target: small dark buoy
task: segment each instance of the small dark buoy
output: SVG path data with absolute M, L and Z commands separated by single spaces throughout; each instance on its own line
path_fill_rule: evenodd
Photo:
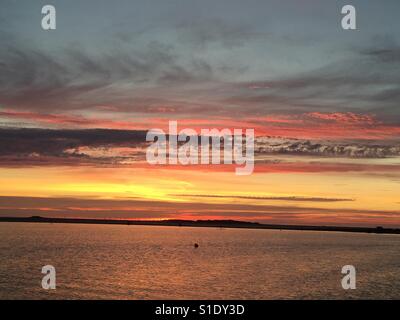
M 196 242 L 194 245 L 194 248 L 198 248 L 199 246 Z

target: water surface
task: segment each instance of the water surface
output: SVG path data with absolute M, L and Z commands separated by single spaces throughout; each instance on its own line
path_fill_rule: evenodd
M 0 223 L 0 299 L 321 299 L 363 298 L 372 299 L 400 299 L 400 235 L 359 234 L 327 232 L 232 229 L 143 226 L 87 225 L 13 223 Z M 341 286 L 341 267 L 349 263 L 357 268 L 357 290 L 344 291 Z M 57 272 L 57 289 L 52 292 L 41 289 L 41 267 L 48 264 L 53 265 Z M 201 245 L 197 250 L 193 246 L 195 241 Z

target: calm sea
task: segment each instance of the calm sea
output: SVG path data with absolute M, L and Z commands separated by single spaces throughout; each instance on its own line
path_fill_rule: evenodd
M 367 298 L 400 299 L 400 236 L 325 232 L 256 230 L 236 229 L 135 226 L 36 224 L 0 223 L 0 299 L 7 299 L 316 299 Z M 341 267 L 349 264 L 355 266 L 357 271 L 357 290 L 344 291 L 341 286 Z M 45 265 L 53 265 L 56 269 L 57 289 L 48 291 L 41 288 L 41 268 Z M 199 248 L 195 249 L 193 243 L 199 243 Z

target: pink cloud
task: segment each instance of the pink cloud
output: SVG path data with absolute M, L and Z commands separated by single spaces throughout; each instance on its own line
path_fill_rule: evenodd
M 315 119 L 330 121 L 344 124 L 348 124 L 373 125 L 378 123 L 374 115 L 366 114 L 358 114 L 350 112 L 341 113 L 341 112 L 328 113 L 312 112 L 304 115 L 306 116 Z

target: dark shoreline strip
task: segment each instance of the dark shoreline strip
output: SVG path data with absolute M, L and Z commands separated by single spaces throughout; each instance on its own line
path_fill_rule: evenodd
M 284 225 L 264 224 L 249 222 L 245 222 L 230 220 L 199 220 L 195 221 L 189 220 L 174 220 L 152 221 L 124 220 L 102 219 L 85 219 L 63 218 L 49 218 L 39 217 L 0 217 L 0 222 L 51 223 L 78 224 L 100 224 L 123 225 L 136 225 L 159 226 L 202 227 L 227 228 L 265 229 L 280 230 L 316 231 L 350 232 L 357 233 L 395 234 L 400 234 L 400 229 L 378 227 L 374 228 L 368 227 L 353 227 L 331 226 L 317 226 L 295 225 Z

